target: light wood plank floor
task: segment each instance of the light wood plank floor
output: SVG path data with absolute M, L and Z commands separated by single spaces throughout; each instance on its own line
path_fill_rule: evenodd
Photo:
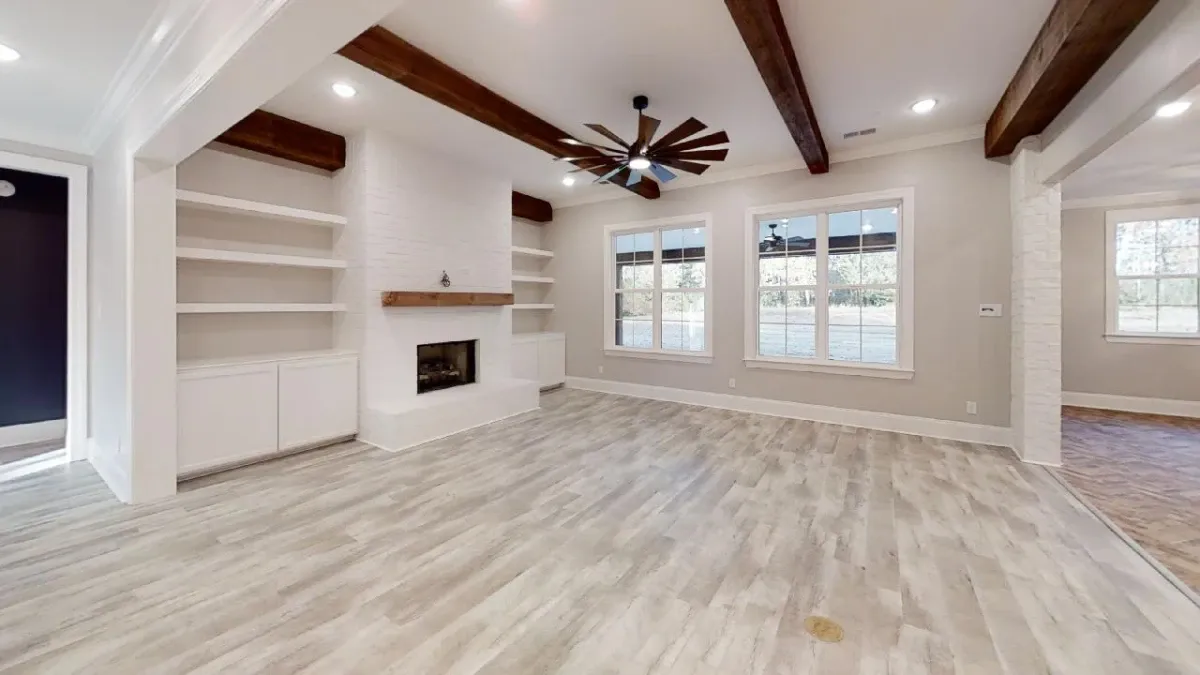
M 1063 407 L 1063 466 L 1060 472 L 1074 488 L 1185 583 L 1200 593 L 1200 420 L 1164 416 Z
M 544 395 L 543 410 L 395 455 L 351 443 L 194 482 L 176 499 L 134 508 L 116 504 L 86 465 L 24 478 L 0 490 L 0 669 L 5 672 L 88 673 L 444 673 L 537 674 L 940 673 L 1079 674 L 1194 673 L 1200 661 L 1200 612 L 1047 475 L 1000 449 L 576 391 Z M 817 643 L 802 628 L 809 614 L 827 615 L 845 625 L 845 641 Z

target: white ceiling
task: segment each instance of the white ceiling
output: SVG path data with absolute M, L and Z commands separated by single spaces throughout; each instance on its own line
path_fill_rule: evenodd
M 101 103 L 110 84 L 161 0 L 110 0 L 83 2 L 76 0 L 10 0 L 0 3 L 0 42 L 20 52 L 23 58 L 0 65 L 0 137 L 72 151 L 84 151 L 84 128 Z
M 563 2 L 559 0 L 413 0 L 383 21 L 384 26 L 467 75 L 564 130 L 589 138 L 584 122 L 600 122 L 621 135 L 630 136 L 636 120 L 629 99 L 640 92 L 651 96 L 650 114 L 662 120 L 665 131 L 692 115 L 732 136 L 729 158 L 710 172 L 800 161 L 797 151 L 722 1 L 714 0 L 607 0 L 603 2 Z M 838 0 L 782 0 L 785 17 L 828 146 L 833 153 L 983 125 L 1053 5 L 1053 0 Z M 560 184 L 564 169 L 545 154 L 453 112 L 340 57 L 334 56 L 266 106 L 268 110 L 343 134 L 371 125 L 510 176 L 517 189 L 559 203 L 621 189 L 580 183 L 569 189 Z M 335 98 L 328 88 L 337 79 L 355 83 L 361 95 L 348 101 Z M 942 102 L 932 114 L 923 117 L 909 111 L 911 103 L 930 96 Z M 879 132 L 873 136 L 846 141 L 841 134 L 873 125 Z
M 1193 102 L 1192 108 L 1177 118 L 1151 118 L 1066 179 L 1063 184 L 1063 198 L 1073 200 L 1102 198 L 1126 195 L 1167 192 L 1179 193 L 1200 191 L 1200 87 L 1181 98 Z

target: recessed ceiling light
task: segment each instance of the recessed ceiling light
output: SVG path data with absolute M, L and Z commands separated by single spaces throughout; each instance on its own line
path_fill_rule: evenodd
M 357 90 L 352 86 L 343 82 L 339 82 L 332 85 L 332 89 L 337 96 L 344 98 L 352 98 L 357 94 Z
M 569 187 L 574 185 L 576 181 L 575 176 L 567 175 L 562 178 L 562 184 Z
M 931 111 L 936 107 L 937 103 L 936 99 L 924 99 L 913 104 L 910 109 L 919 114 L 925 114 Z
M 9 62 L 18 60 L 20 58 L 20 54 L 15 50 L 5 45 L 0 44 L 0 62 Z
M 1177 101 L 1161 106 L 1157 111 L 1156 116 L 1166 118 L 1177 117 L 1187 111 L 1193 105 L 1188 101 Z
M 645 157 L 638 156 L 630 160 L 629 167 L 634 170 L 644 170 L 650 168 L 651 162 Z

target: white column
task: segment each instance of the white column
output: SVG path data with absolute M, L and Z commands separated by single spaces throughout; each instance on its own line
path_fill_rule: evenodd
M 1034 463 L 1060 465 L 1062 380 L 1061 373 L 1061 193 L 1059 185 L 1047 186 L 1038 180 L 1041 152 L 1034 143 L 1027 139 L 1013 155 L 1010 169 L 1013 264 L 1012 268 L 1011 419 L 1014 449 L 1023 460 Z

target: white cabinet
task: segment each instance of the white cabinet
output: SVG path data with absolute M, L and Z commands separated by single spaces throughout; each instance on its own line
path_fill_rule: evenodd
M 206 368 L 178 373 L 178 470 L 180 474 L 198 473 L 224 465 L 234 464 L 274 452 L 278 449 L 278 406 L 277 369 L 274 363 Z
M 565 383 L 565 360 L 566 356 L 565 335 L 558 333 L 546 333 L 538 343 L 538 366 L 539 382 L 543 388 L 557 386 Z
M 357 358 L 318 359 L 279 363 L 279 449 L 284 450 L 313 444 L 321 441 L 356 434 L 358 418 Z
M 181 365 L 178 378 L 178 474 L 185 477 L 247 463 L 288 451 L 357 434 L 358 417 L 358 368 L 356 356 L 339 353 L 320 352 L 313 355 L 292 355 L 251 359 L 226 363 L 212 361 Z
M 537 381 L 542 389 L 565 384 L 565 335 L 561 333 L 529 333 L 514 335 L 512 349 L 512 373 L 515 378 Z

